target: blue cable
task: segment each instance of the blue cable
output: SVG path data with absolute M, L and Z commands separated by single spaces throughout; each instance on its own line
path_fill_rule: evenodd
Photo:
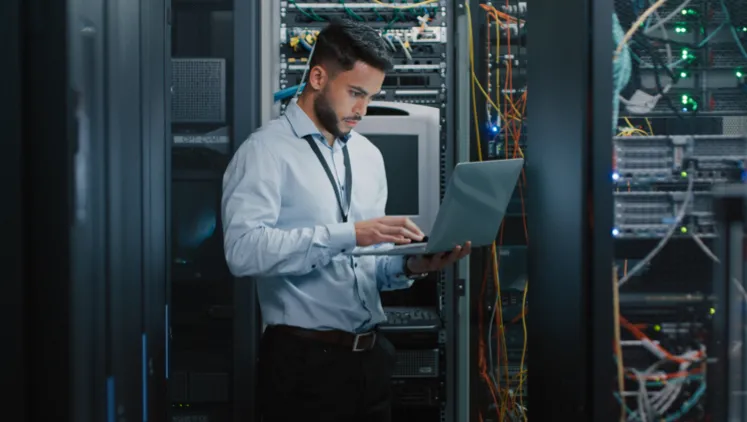
M 281 90 L 274 93 L 274 102 L 282 101 L 293 97 L 299 89 L 299 85 L 295 85 Z M 306 84 L 304 82 L 301 86 L 300 91 L 302 92 Z
M 628 83 L 632 74 L 632 61 L 629 48 L 626 44 L 621 52 L 613 62 L 613 83 L 614 87 L 613 92 L 613 108 L 612 123 L 613 135 L 615 134 L 618 122 L 620 101 L 619 96 L 622 91 Z M 613 25 L 612 28 L 613 32 L 614 48 L 623 40 L 625 33 L 620 23 L 617 15 L 613 12 L 612 20 Z

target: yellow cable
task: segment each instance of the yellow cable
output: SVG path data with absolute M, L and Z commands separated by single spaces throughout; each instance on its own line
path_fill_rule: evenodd
M 645 118 L 645 122 L 646 122 L 649 129 L 649 134 L 653 136 L 654 135 L 654 131 L 651 123 L 649 119 L 650 118 Z
M 503 318 L 500 278 L 498 272 L 497 247 L 494 241 L 491 248 L 491 253 L 493 260 L 493 275 L 497 296 L 496 310 L 499 320 L 498 324 L 500 335 L 503 356 L 505 361 L 506 387 L 506 397 L 501 393 L 500 398 L 501 402 L 500 417 L 501 421 L 505 420 L 507 407 L 506 400 L 511 400 L 515 405 L 515 395 L 519 394 L 519 400 L 522 407 L 521 412 L 526 422 L 526 414 L 523 410 L 523 396 L 521 392 L 524 382 L 526 372 L 523 367 L 527 349 L 527 332 L 525 315 L 526 297 L 528 289 L 528 282 L 525 288 L 522 304 L 522 324 L 524 332 L 524 344 L 519 371 L 519 388 L 517 393 L 511 394 L 510 389 L 510 378 L 508 374 L 507 355 L 507 348 L 505 338 L 505 328 Z M 506 116 L 501 113 L 501 109 L 481 85 L 475 71 L 473 27 L 470 7 L 467 0 L 465 4 L 468 24 L 468 39 L 471 71 L 472 75 L 472 89 L 471 89 L 478 155 L 478 161 L 483 161 L 475 89 L 476 85 L 485 98 L 495 109 L 500 119 L 507 121 Z M 520 120 L 521 113 L 508 95 L 504 95 L 516 115 L 510 118 Z M 496 29 L 497 36 L 496 49 L 496 56 L 499 57 L 500 49 L 500 22 L 497 20 Z M 499 68 L 496 77 L 496 99 L 500 94 L 500 72 Z M 525 157 L 520 146 L 518 150 L 521 157 Z
M 619 55 L 624 47 L 631 39 L 637 30 L 641 27 L 643 23 L 647 18 L 668 0 L 659 0 L 641 14 L 636 21 L 632 24 L 630 28 L 626 33 L 616 48 L 613 60 L 616 60 Z
M 526 281 L 522 301 L 522 306 L 521 315 L 524 337 L 522 354 L 519 368 L 521 375 L 518 388 L 519 398 L 520 405 L 522 409 L 522 413 L 525 421 L 527 420 L 526 412 L 523 411 L 524 406 L 523 397 L 522 391 L 527 371 L 524 370 L 524 364 L 528 345 L 527 342 L 528 339 L 526 321 L 526 301 L 528 289 L 528 280 Z
M 620 316 L 620 309 L 618 283 L 617 269 L 613 266 L 613 272 L 612 276 L 613 286 L 613 326 L 615 339 L 614 343 L 616 360 L 618 392 L 619 392 L 621 403 L 621 412 L 619 422 L 625 422 L 626 419 L 624 398 L 624 376 L 623 359 L 621 343 Z

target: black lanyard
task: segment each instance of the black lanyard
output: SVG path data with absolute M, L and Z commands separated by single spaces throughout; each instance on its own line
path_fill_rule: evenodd
M 339 208 L 342 217 L 342 221 L 346 223 L 348 220 L 348 215 L 351 205 L 352 181 L 352 173 L 349 154 L 347 146 L 343 146 L 343 151 L 345 170 L 345 185 L 346 203 L 348 208 L 348 212 L 345 211 L 342 203 L 337 182 L 333 174 L 314 139 L 312 135 L 307 135 L 303 137 L 308 143 L 314 152 L 325 171 L 329 179 L 335 193 Z

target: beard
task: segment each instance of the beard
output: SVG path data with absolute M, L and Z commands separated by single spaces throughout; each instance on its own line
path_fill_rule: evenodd
M 340 129 L 339 120 L 336 113 L 327 97 L 327 88 L 326 86 L 318 96 L 314 99 L 313 106 L 314 111 L 323 129 L 331 134 L 336 138 L 341 138 L 348 135 L 349 131 L 345 133 Z

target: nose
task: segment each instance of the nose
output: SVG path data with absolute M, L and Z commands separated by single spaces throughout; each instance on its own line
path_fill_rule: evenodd
M 357 101 L 352 111 L 356 114 L 361 116 L 361 117 L 366 115 L 368 103 L 368 100 L 360 100 L 358 101 Z

